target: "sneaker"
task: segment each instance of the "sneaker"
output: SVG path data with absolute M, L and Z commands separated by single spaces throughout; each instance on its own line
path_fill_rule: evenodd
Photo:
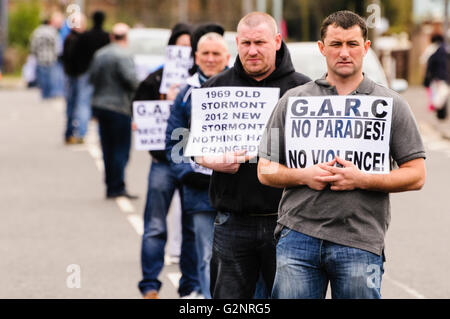
M 147 292 L 143 297 L 145 299 L 160 299 L 158 292 L 155 290 L 151 290 Z
M 196 291 L 192 291 L 190 294 L 180 297 L 180 299 L 205 299 L 205 297 L 200 293 Z
M 84 143 L 84 139 L 82 138 L 77 137 L 73 136 L 69 136 L 71 137 L 66 138 L 65 143 L 68 145 L 82 144 Z

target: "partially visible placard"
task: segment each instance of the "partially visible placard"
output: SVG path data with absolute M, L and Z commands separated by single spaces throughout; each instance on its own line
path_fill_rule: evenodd
M 166 47 L 166 54 L 165 61 L 161 83 L 159 92 L 166 95 L 169 89 L 172 85 L 179 85 L 184 84 L 189 75 L 188 70 L 193 66 L 193 60 L 191 56 L 191 47 L 183 46 L 170 45 Z
M 170 108 L 173 103 L 173 101 L 160 100 L 162 101 L 137 101 L 133 102 L 133 117 L 137 128 L 134 132 L 136 150 L 165 150 L 165 134 L 167 126 L 167 121 L 170 115 Z

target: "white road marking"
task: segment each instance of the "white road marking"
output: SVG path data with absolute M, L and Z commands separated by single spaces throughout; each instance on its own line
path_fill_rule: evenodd
M 426 297 L 414 289 L 405 284 L 393 279 L 385 273 L 383 276 L 383 280 L 385 280 L 389 281 L 396 286 L 400 288 L 412 296 L 417 299 L 426 299 Z
M 446 156 L 450 157 L 450 140 L 444 138 L 440 132 L 429 124 L 424 122 L 419 122 L 419 129 L 421 133 L 423 141 L 427 150 L 444 152 Z
M 167 276 L 175 288 L 178 289 L 179 287 L 179 281 L 181 277 L 181 273 L 179 272 L 171 272 L 167 274 Z
M 116 202 L 119 207 L 123 212 L 128 213 L 132 213 L 134 212 L 134 208 L 129 199 L 125 197 L 118 197 L 117 199 L 116 197 Z
M 132 226 L 135 230 L 138 235 L 141 236 L 143 235 L 144 225 L 143 226 L 143 221 L 141 217 L 135 214 L 131 214 L 127 216 L 127 219 Z
M 75 148 L 74 151 L 88 151 L 88 152 L 94 160 L 97 168 L 100 173 L 104 172 L 103 154 L 99 145 L 100 141 L 98 135 L 94 132 L 98 132 L 98 127 L 95 122 L 91 122 L 91 126 L 86 136 L 85 140 L 86 146 L 82 148 Z M 124 197 L 118 197 L 115 201 L 121 211 L 127 214 L 127 219 L 128 221 L 139 236 L 142 236 L 144 227 L 142 217 L 136 214 L 135 213 L 135 209 L 131 202 L 128 198 Z

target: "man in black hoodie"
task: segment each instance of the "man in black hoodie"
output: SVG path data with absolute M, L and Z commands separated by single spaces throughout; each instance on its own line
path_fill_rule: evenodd
M 109 33 L 103 30 L 103 25 L 105 18 L 105 14 L 101 11 L 95 11 L 92 17 L 93 23 L 93 28 L 83 33 L 80 37 L 76 44 L 75 51 L 77 54 L 78 67 L 82 73 L 87 72 L 96 51 L 110 42 L 110 38 Z
M 211 263 L 211 292 L 213 298 L 253 298 L 260 272 L 269 292 L 272 288 L 276 267 L 275 244 L 273 236 L 277 220 L 278 204 L 282 194 L 281 190 L 265 186 L 258 181 L 256 161 L 248 162 L 249 158 L 240 151 L 221 157 L 217 157 L 213 160 L 199 157 L 195 160 L 200 164 L 214 170 L 209 189 L 212 206 L 219 212 L 215 222 L 213 252 Z M 288 50 L 277 30 L 276 22 L 269 14 L 254 12 L 243 17 L 238 25 L 236 40 L 239 56 L 233 67 L 206 82 L 203 87 L 233 86 L 238 87 L 279 87 L 281 95 L 289 89 L 310 81 L 308 77 L 295 72 Z

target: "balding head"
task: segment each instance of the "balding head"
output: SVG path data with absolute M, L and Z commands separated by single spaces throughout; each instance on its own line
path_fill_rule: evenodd
M 217 33 L 213 32 L 209 32 L 202 36 L 199 40 L 197 46 L 207 41 L 216 41 L 220 43 L 223 47 L 228 53 L 228 46 L 223 36 Z
M 117 23 L 113 26 L 112 31 L 112 41 L 115 42 L 126 42 L 127 38 L 127 35 L 130 28 L 127 24 L 123 23 Z
M 278 33 L 278 29 L 277 24 L 274 18 L 271 16 L 265 13 L 261 12 L 251 12 L 242 18 L 239 22 L 237 28 L 237 32 L 240 32 L 239 31 L 243 25 L 247 26 L 251 28 L 255 28 L 261 24 L 267 24 L 267 25 L 272 32 L 274 36 Z

